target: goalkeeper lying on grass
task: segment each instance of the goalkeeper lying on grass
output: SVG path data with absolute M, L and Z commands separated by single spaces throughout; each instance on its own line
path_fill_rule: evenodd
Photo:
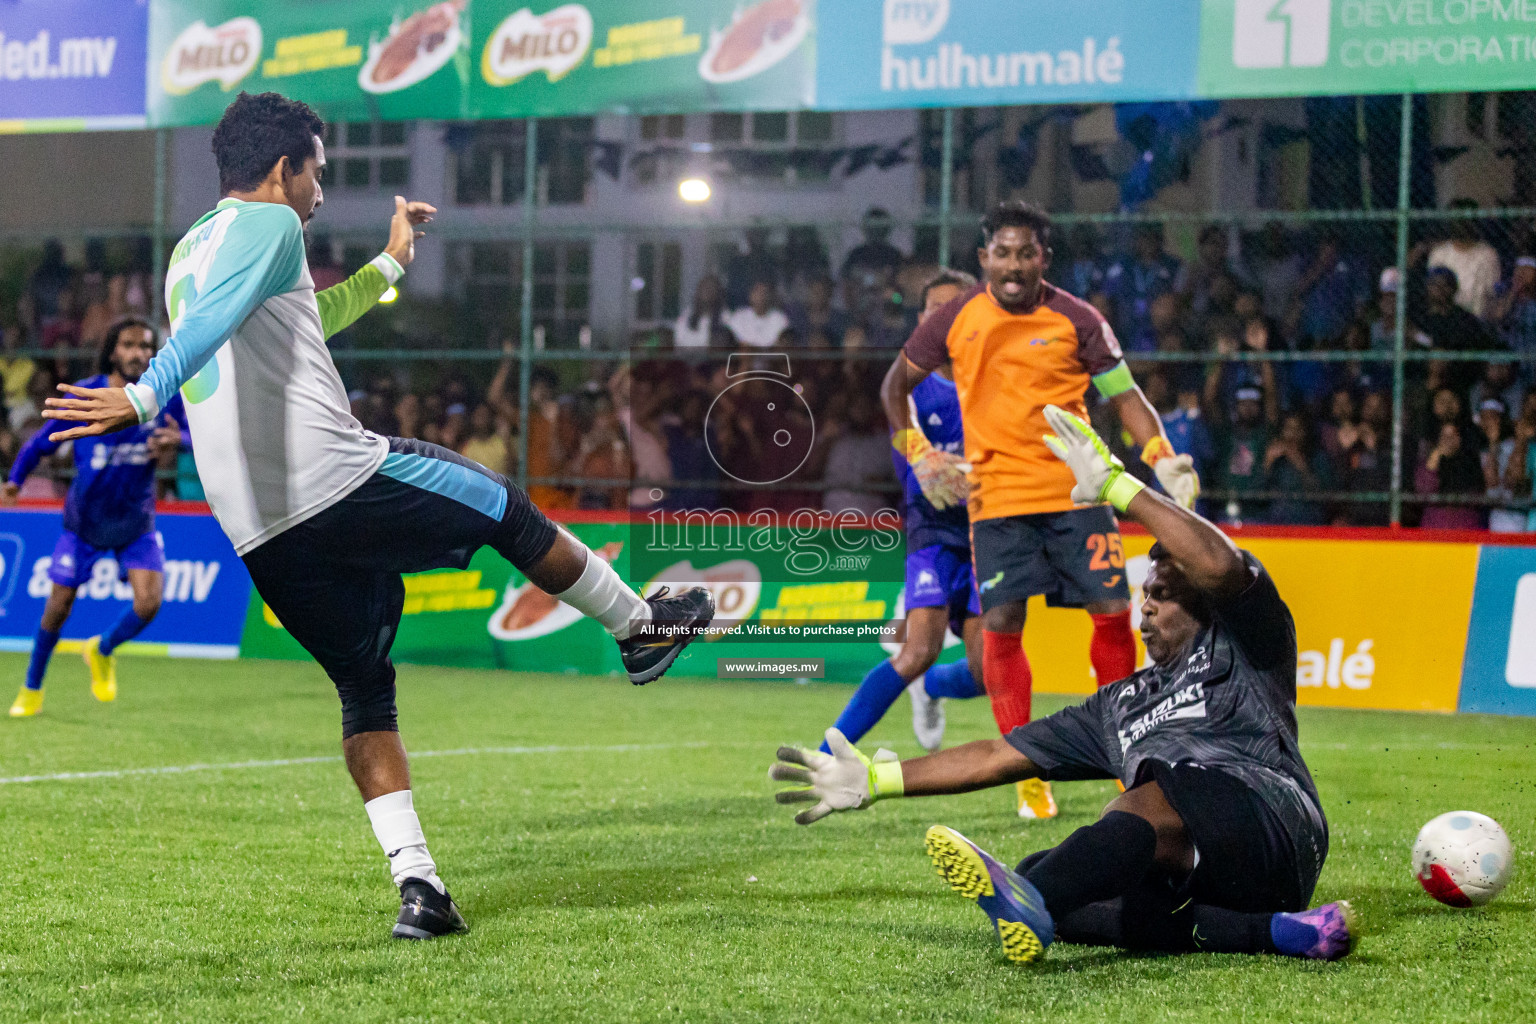
M 1030 962 L 1055 940 L 1141 950 L 1271 953 L 1330 961 L 1347 955 L 1359 932 L 1345 901 L 1306 910 L 1328 850 L 1328 829 L 1312 779 L 1299 752 L 1295 711 L 1296 637 L 1292 617 L 1265 568 L 1208 522 L 1142 486 L 1082 420 L 1050 406 L 1048 445 L 1076 476 L 1073 501 L 1108 502 L 1157 537 L 1144 590 L 1141 632 L 1153 665 L 1065 710 L 1013 730 L 1001 739 L 975 742 L 905 762 L 884 751 L 868 759 L 834 729 L 826 733 L 832 754 L 784 746 L 770 776 L 797 785 L 777 793 L 778 802 L 815 804 L 795 817 L 801 825 L 893 797 L 962 793 L 1032 778 L 1052 780 L 1119 779 L 1127 788 L 1096 822 L 1010 869 L 946 826 L 930 827 L 925 845 L 942 878 L 990 915 L 1009 960 Z

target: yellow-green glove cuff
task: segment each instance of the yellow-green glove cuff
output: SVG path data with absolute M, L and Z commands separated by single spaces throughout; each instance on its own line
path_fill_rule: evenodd
M 902 796 L 904 792 L 904 781 L 900 761 L 879 761 L 870 763 L 869 780 L 871 801 Z
M 1129 503 L 1145 486 L 1142 482 L 1126 471 L 1122 470 L 1111 476 L 1101 495 L 1101 500 L 1108 501 L 1115 510 L 1124 514 Z

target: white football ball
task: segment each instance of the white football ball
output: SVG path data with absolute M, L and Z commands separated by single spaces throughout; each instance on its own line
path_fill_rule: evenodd
M 1452 811 L 1434 818 L 1421 829 L 1414 844 L 1412 862 L 1414 874 L 1427 893 L 1444 904 L 1462 908 L 1486 904 L 1504 888 L 1510 877 L 1513 853 L 1509 839 L 1498 823 L 1483 814 L 1470 811 Z

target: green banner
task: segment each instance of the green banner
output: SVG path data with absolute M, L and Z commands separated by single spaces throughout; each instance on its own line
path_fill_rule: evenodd
M 765 0 L 746 4 L 731 0 L 596 0 L 587 4 L 565 4 L 540 13 L 510 0 L 475 0 L 475 70 L 472 103 L 477 117 L 504 117 L 602 111 L 633 113 L 694 110 L 793 109 L 812 104 L 815 76 L 811 0 Z
M 812 101 L 815 75 L 810 0 L 761 0 L 753 5 L 716 0 L 593 0 L 589 3 L 526 6 L 510 0 L 179 0 L 157 0 L 151 12 L 148 117 L 155 126 L 214 123 L 237 91 L 277 91 L 312 104 L 328 119 L 486 118 L 579 113 L 802 107 Z
M 1203 0 L 1198 92 L 1209 97 L 1468 91 L 1530 89 L 1536 82 L 1536 0 Z
M 599 624 L 534 587 L 495 553 L 483 548 L 467 570 L 434 572 L 407 577 L 404 612 L 392 655 L 397 662 L 525 671 L 619 674 L 622 668 L 616 647 Z M 740 624 L 741 630 L 722 637 L 698 640 L 680 657 L 673 674 L 716 677 L 718 658 L 825 658 L 826 680 L 856 682 L 874 665 L 894 653 L 896 647 L 853 635 L 833 640 L 818 635 L 845 623 L 851 631 L 901 618 L 901 581 L 775 582 L 772 558 L 762 566 L 735 553 L 712 560 L 695 553 L 687 582 L 708 585 L 717 600 L 717 624 Z M 309 659 L 254 592 L 240 648 L 242 657 Z M 630 580 L 631 527 L 624 524 L 577 524 L 570 527 L 577 536 Z M 805 623 L 811 638 L 765 640 L 745 637 L 748 627 L 792 628 Z M 949 636 L 947 661 L 960 656 L 958 641 Z M 633 578 L 648 594 L 658 581 Z

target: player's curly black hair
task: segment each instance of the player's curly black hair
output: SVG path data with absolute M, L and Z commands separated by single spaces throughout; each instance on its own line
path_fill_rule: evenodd
M 131 328 L 142 328 L 149 331 L 152 343 L 158 348 L 158 333 L 148 320 L 138 316 L 131 315 L 117 319 L 107 328 L 99 354 L 97 367 L 99 374 L 110 375 L 115 369 L 113 356 L 122 332 Z
M 989 243 L 996 232 L 1006 227 L 1029 228 L 1033 231 L 1040 246 L 1049 249 L 1053 223 L 1050 215 L 1040 207 L 1022 200 L 1010 199 L 999 203 L 984 219 L 982 229 L 984 243 Z
M 296 171 L 315 151 L 314 138 L 324 133 L 324 121 L 307 105 L 273 92 L 252 95 L 242 91 L 226 110 L 213 134 L 212 149 L 219 170 L 221 194 L 255 190 L 282 156 L 287 156 Z

